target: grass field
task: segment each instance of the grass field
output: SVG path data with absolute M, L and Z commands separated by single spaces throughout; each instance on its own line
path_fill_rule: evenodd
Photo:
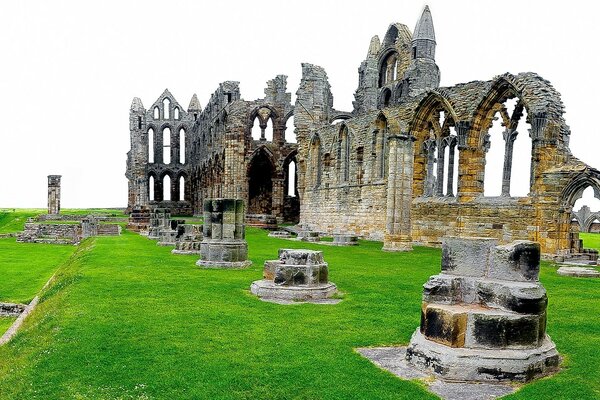
M 413 252 L 398 254 L 381 252 L 381 243 L 362 241 L 358 247 L 342 248 L 269 238 L 264 231 L 247 228 L 247 238 L 253 265 L 247 270 L 203 270 L 195 267 L 196 256 L 179 256 L 143 237 L 126 231 L 122 236 L 87 239 L 68 260 L 55 255 L 58 273 L 54 284 L 44 292 L 39 306 L 26 321 L 22 330 L 9 344 L 0 348 L 0 399 L 434 399 L 419 382 L 403 381 L 381 370 L 354 352 L 355 347 L 406 344 L 418 325 L 422 284 L 440 268 L 440 249 L 416 248 Z M 508 399 L 600 399 L 600 322 L 597 315 L 600 304 L 600 280 L 560 277 L 553 266 L 544 262 L 540 277 L 549 294 L 548 331 L 564 358 L 564 370 L 555 376 L 530 383 Z M 249 293 L 250 282 L 261 278 L 263 261 L 276 257 L 278 247 L 321 249 L 330 266 L 330 278 L 343 293 L 343 301 L 336 305 L 305 304 L 286 306 L 261 302 Z M 50 245 L 45 251 L 46 258 L 66 247 Z M 23 246 L 7 240 L 6 248 Z M 1 251 L 0 260 L 8 253 Z
M 0 317 L 0 337 L 5 332 L 16 319 L 16 317 Z
M 65 245 L 34 244 L 28 243 L 16 243 L 16 238 L 0 238 L 0 294 L 0 302 L 29 303 L 57 269 L 64 262 L 75 252 L 75 246 Z
M 583 239 L 584 247 L 585 248 L 590 248 L 600 250 L 600 234 L 598 233 L 579 233 L 580 239 Z

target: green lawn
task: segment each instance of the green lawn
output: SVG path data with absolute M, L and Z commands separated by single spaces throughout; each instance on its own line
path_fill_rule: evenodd
M 600 233 L 588 233 L 580 232 L 579 235 L 580 239 L 583 239 L 584 248 L 588 248 L 600 250 Z
M 4 333 L 12 324 L 16 319 L 16 317 L 0 317 L 0 335 L 1 337 Z
M 247 237 L 253 266 L 245 270 L 203 270 L 195 267 L 196 256 L 179 256 L 143 237 L 126 231 L 122 236 L 86 239 L 74 255 L 60 267 L 54 284 L 44 294 L 38 307 L 26 321 L 21 332 L 7 345 L 0 348 L 0 399 L 434 399 L 419 382 L 403 381 L 379 369 L 352 350 L 357 347 L 406 344 L 418 325 L 422 284 L 440 269 L 440 249 L 418 248 L 409 253 L 382 253 L 381 243 L 361 241 L 360 246 L 342 248 L 269 238 L 264 231 L 247 228 Z M 600 399 L 600 323 L 597 310 L 600 306 L 600 280 L 560 277 L 551 264 L 543 263 L 541 278 L 549 293 L 548 330 L 565 360 L 565 369 L 557 375 L 528 384 L 509 399 Z M 259 301 L 248 292 L 251 281 L 261 278 L 263 261 L 275 258 L 280 247 L 321 249 L 330 265 L 330 278 L 344 294 L 340 305 L 280 305 Z M 67 247 L 48 246 L 47 257 Z
M 26 243 L 17 243 L 15 238 L 0 238 L 0 302 L 29 303 L 42 288 L 58 267 L 66 261 L 76 250 L 75 246 L 65 245 L 38 244 Z

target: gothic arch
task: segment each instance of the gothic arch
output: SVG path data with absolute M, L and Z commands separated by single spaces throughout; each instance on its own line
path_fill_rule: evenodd
M 415 196 L 454 196 L 457 191 L 455 184 L 455 169 L 460 166 L 460 157 L 457 153 L 458 145 L 458 137 L 454 131 L 456 124 L 456 112 L 448 100 L 437 92 L 431 92 L 419 103 L 411 123 L 411 134 L 415 137 L 414 148 L 413 192 Z M 446 148 L 448 148 L 448 157 L 446 157 Z

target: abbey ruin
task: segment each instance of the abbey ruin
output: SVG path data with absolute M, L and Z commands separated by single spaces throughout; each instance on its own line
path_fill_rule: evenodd
M 564 107 L 559 94 L 550 83 L 535 73 L 501 74 L 487 81 L 476 81 L 440 88 L 440 72 L 435 60 L 436 41 L 431 13 L 427 6 L 412 33 L 405 24 L 391 24 L 382 40 L 377 36 L 372 37 L 366 56 L 358 68 L 359 80 L 352 111 L 335 110 L 325 69 L 305 62 L 294 105 L 283 74 L 267 82 L 264 98 L 253 101 L 242 100 L 238 82 L 222 82 L 203 109 L 195 94 L 186 110 L 167 89 L 147 110 L 139 98 L 134 98 L 130 112 L 131 149 L 128 154 L 126 175 L 129 182 L 128 211 L 157 207 L 170 208 L 173 215 L 202 214 L 203 199 L 220 197 L 244 199 L 249 215 L 274 216 L 278 222 L 293 221 L 316 231 L 346 233 L 384 242 L 384 250 L 409 250 L 413 244 L 439 245 L 443 236 L 473 236 L 495 238 L 501 245 L 517 240 L 539 241 L 543 255 L 564 257 L 582 252 L 576 230 L 571 229 L 573 204 L 590 185 L 600 198 L 600 172 L 577 159 L 569 149 L 570 130 L 563 117 Z M 484 196 L 484 180 L 490 166 L 485 162 L 490 148 L 499 146 L 505 151 L 500 196 Z M 530 137 L 530 171 L 513 171 L 513 152 L 517 137 Z M 529 175 L 529 195 L 511 196 L 511 178 L 516 172 Z M 501 140 L 492 139 L 488 131 L 497 120 L 504 130 Z M 261 137 L 253 138 L 251 134 L 254 124 L 261 128 Z M 528 125 L 526 129 L 517 130 L 519 123 Z M 265 132 L 272 126 L 272 135 Z

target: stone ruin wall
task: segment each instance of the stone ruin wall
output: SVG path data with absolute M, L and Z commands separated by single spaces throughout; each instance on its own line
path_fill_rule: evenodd
M 287 169 L 289 163 L 296 160 L 297 145 L 285 140 L 286 125 L 293 112 L 290 93 L 286 92 L 286 76 L 281 75 L 267 82 L 264 98 L 251 101 L 241 99 L 238 82 L 228 81 L 221 83 L 202 110 L 195 94 L 186 112 L 180 111 L 179 125 L 174 123 L 172 111 L 169 119 L 164 118 L 163 100 L 168 99 L 172 107 L 181 108 L 167 89 L 148 111 L 144 109 L 139 99 L 134 99 L 130 113 L 131 150 L 128 154 L 127 170 L 126 175 L 129 181 L 129 211 L 141 207 L 160 207 L 169 208 L 173 215 L 201 214 L 203 200 L 209 198 L 228 197 L 241 198 L 251 205 L 249 213 L 274 215 L 281 221 L 297 217 L 298 209 L 297 199 L 286 195 Z M 160 153 L 162 138 L 155 133 L 173 125 L 186 130 L 186 162 L 165 164 Z M 253 140 L 251 133 L 254 122 L 264 130 L 269 120 L 273 124 L 273 140 Z M 177 179 L 171 179 L 172 191 L 172 202 L 162 199 L 163 181 L 166 174 Z M 148 161 L 149 129 L 154 129 L 156 139 L 154 164 Z M 253 186 L 270 185 L 271 190 L 260 196 L 253 196 Z M 179 199 L 179 177 L 185 178 L 185 199 Z M 149 187 L 150 176 L 155 180 L 155 200 L 149 199 Z M 253 170 L 254 163 L 263 163 L 269 170 Z M 177 138 L 172 136 L 172 145 L 178 147 Z M 172 151 L 172 161 L 177 159 L 179 153 Z M 154 114 L 154 108 L 158 109 L 158 119 Z M 264 179 L 254 185 L 253 180 Z M 293 127 L 287 134 L 293 134 Z
M 330 124 L 339 113 L 334 109 L 326 73 L 322 68 L 305 63 L 296 105 L 296 130 L 299 141 L 299 153 L 301 200 L 301 222 L 312 229 L 327 232 L 351 232 L 369 238 L 380 238 L 386 235 L 386 215 L 389 203 L 388 170 L 382 181 L 377 182 L 378 157 L 388 157 L 387 148 L 378 145 L 377 134 L 383 130 L 387 136 L 400 133 L 413 137 L 412 188 L 410 209 L 410 236 L 415 243 L 439 245 L 443 236 L 452 235 L 491 237 L 504 244 L 517 239 L 539 241 L 545 254 L 564 254 L 578 250 L 573 244 L 577 239 L 570 226 L 570 214 L 574 202 L 586 187 L 591 186 L 600 194 L 599 172 L 573 157 L 568 147 L 570 131 L 563 118 L 564 108 L 558 92 L 544 79 L 533 73 L 503 74 L 489 81 L 477 81 L 438 89 L 435 79 L 413 87 L 414 79 L 405 79 L 413 67 L 409 66 L 404 78 L 399 76 L 393 85 L 384 85 L 376 91 L 366 83 L 369 74 L 377 74 L 377 62 L 385 60 L 375 38 L 371 43 L 367 57 L 359 69 L 359 82 L 353 114 L 336 124 Z M 499 197 L 485 197 L 483 193 L 486 153 L 489 146 L 488 130 L 496 113 L 501 111 L 505 131 L 513 132 L 521 115 L 509 115 L 501 103 L 512 98 L 520 100 L 519 106 L 526 111 L 530 131 L 518 133 L 532 138 L 531 183 L 529 196 L 514 197 L 505 192 Z M 443 140 L 455 147 L 459 173 L 458 187 L 453 187 L 450 196 L 437 194 L 438 188 L 428 180 L 428 146 L 439 147 Z M 434 133 L 434 121 L 444 115 L 446 120 Z M 392 93 L 386 106 L 380 97 L 390 88 Z M 399 30 L 397 41 L 406 41 L 404 34 Z M 344 136 L 349 136 L 350 144 L 346 146 Z M 456 131 L 448 138 L 450 126 Z M 349 158 L 345 154 L 345 148 L 349 149 Z
M 194 116 L 188 149 L 186 199 L 194 213 L 199 213 L 203 199 L 221 197 L 242 198 L 253 209 L 276 215 L 279 219 L 299 201 L 301 223 L 312 229 L 330 233 L 351 233 L 372 239 L 389 239 L 436 245 L 447 235 L 495 237 L 501 243 L 522 239 L 539 241 L 545 254 L 564 254 L 576 251 L 577 234 L 571 230 L 572 205 L 586 187 L 592 186 L 600 198 L 600 172 L 573 157 L 568 147 L 570 131 L 563 118 L 564 108 L 559 94 L 549 83 L 534 73 L 504 74 L 487 81 L 477 81 L 439 88 L 440 75 L 435 60 L 435 36 L 430 12 L 426 7 L 413 33 L 403 24 L 391 24 L 382 41 L 376 36 L 371 39 L 366 57 L 358 69 L 359 79 L 352 111 L 336 111 L 327 75 L 322 67 L 302 64 L 302 77 L 295 104 L 291 105 L 284 75 L 267 82 L 265 98 L 252 101 L 241 100 L 238 82 L 222 82 L 202 111 L 195 95 L 186 115 Z M 490 144 L 488 131 L 499 112 L 504 128 L 504 145 L 509 149 L 517 135 L 529 135 L 532 141 L 530 195 L 523 197 L 514 197 L 509 194 L 512 159 L 506 155 L 501 197 L 484 197 L 485 158 Z M 133 100 L 131 115 L 132 149 L 129 154 L 127 175 L 130 183 L 130 206 L 143 197 L 150 167 L 145 159 L 144 137 L 151 111 L 145 111 L 138 98 Z M 433 150 L 450 148 L 458 166 L 458 185 L 446 189 L 437 184 L 431 172 L 444 162 Z M 252 165 L 257 160 L 270 163 L 271 201 L 251 198 Z M 252 140 L 250 132 L 255 118 L 262 127 L 269 118 L 273 121 L 274 139 L 270 142 Z M 285 195 L 286 162 L 297 161 L 297 199 Z M 293 114 L 297 145 L 282 141 L 288 120 Z M 525 111 L 530 130 L 517 133 L 516 128 Z M 503 104 L 509 99 L 519 100 L 514 111 L 508 111 Z M 135 126 L 139 113 L 145 117 L 139 130 Z

